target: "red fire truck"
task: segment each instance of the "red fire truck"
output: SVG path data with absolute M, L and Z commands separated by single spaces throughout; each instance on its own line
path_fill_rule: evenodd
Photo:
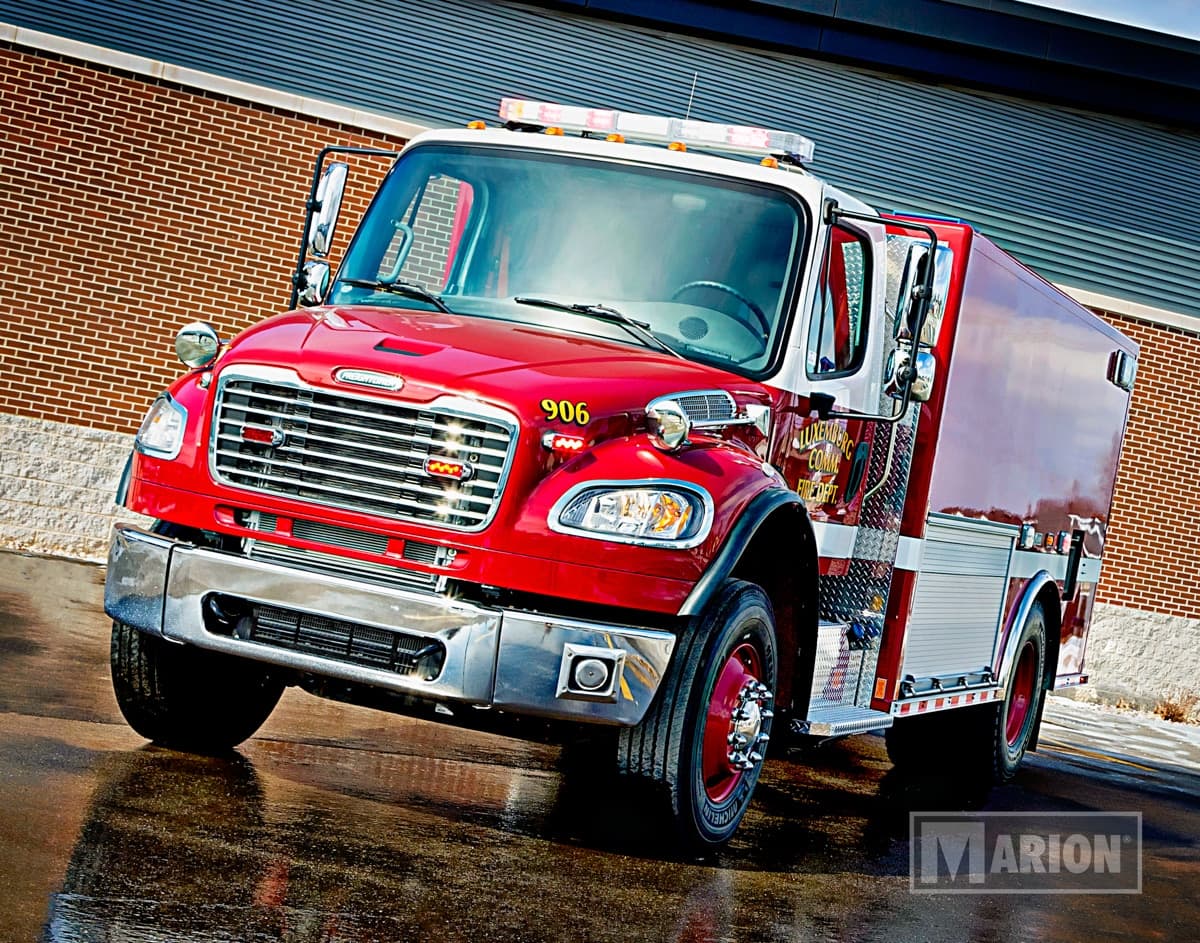
M 914 770 L 951 751 L 963 780 L 1007 780 L 1036 741 L 1046 691 L 1086 682 L 1084 656 L 1138 348 L 963 222 L 880 214 L 807 172 L 814 145 L 798 133 L 506 99 L 498 126 L 423 133 L 398 154 L 333 275 L 327 260 L 348 165 L 319 158 L 291 308 L 226 341 L 201 322 L 182 329 L 175 346 L 188 371 L 155 401 L 137 437 L 122 502 L 158 524 L 115 531 L 106 580 L 114 685 L 124 717 L 144 737 L 188 750 L 228 749 L 256 731 L 289 684 L 323 696 L 470 725 L 519 719 L 518 728 L 590 745 L 617 774 L 649 780 L 684 843 L 703 848 L 725 843 L 741 822 L 771 740 L 884 731 L 893 762 Z

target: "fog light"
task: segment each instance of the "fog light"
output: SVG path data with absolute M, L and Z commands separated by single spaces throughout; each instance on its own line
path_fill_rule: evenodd
M 584 658 L 576 661 L 572 672 L 574 687 L 590 692 L 594 692 L 605 686 L 610 674 L 610 665 L 598 658 Z
M 602 701 L 615 701 L 619 690 L 624 661 L 626 654 L 625 650 L 588 645 L 564 644 L 556 695 L 560 698 Z

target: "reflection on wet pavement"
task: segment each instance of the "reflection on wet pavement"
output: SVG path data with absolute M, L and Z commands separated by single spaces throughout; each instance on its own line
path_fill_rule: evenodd
M 99 569 L 0 553 L 0 663 L 5 679 L 0 701 L 0 940 L 94 941 L 637 940 L 1186 940 L 1200 937 L 1200 802 L 1169 788 L 1138 791 L 1131 782 L 1078 762 L 1066 751 L 1041 753 L 1015 784 L 969 800 L 987 809 L 1142 810 L 1146 825 L 1145 893 L 1137 897 L 1059 897 L 913 896 L 908 889 L 910 810 L 963 807 L 953 790 L 953 746 L 947 747 L 947 766 L 921 785 L 894 778 L 878 737 L 858 737 L 768 763 L 758 799 L 731 847 L 709 861 L 679 859 L 637 811 L 636 796 L 614 791 L 604 778 L 568 766 L 555 749 L 348 707 L 290 691 L 261 734 L 229 757 L 196 757 L 147 746 L 121 723 L 107 681 L 107 626 L 99 612 Z M 1071 733 L 1058 723 L 1055 743 Z

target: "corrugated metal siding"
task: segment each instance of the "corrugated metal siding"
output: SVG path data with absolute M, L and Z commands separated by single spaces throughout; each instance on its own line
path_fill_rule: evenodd
M 148 4 L 135 0 L 0 0 L 1 21 L 289 91 L 433 124 L 458 124 L 470 118 L 492 116 L 500 95 L 517 95 L 656 112 L 683 112 L 696 73 L 695 118 L 769 124 L 802 131 L 818 141 L 816 172 L 880 208 L 901 208 L 967 219 L 1052 281 L 1200 317 L 1200 136 L 1129 120 L 913 81 L 842 66 L 495 0 L 346 0 L 335 9 L 309 0 L 214 0 L 201 4 L 168 0 Z

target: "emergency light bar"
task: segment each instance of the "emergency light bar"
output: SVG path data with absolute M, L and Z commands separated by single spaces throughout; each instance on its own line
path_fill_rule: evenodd
M 566 131 L 595 133 L 653 142 L 691 144 L 716 150 L 760 155 L 781 154 L 798 163 L 812 163 L 815 145 L 811 139 L 796 133 L 753 127 L 573 106 L 504 97 L 500 104 L 499 117 L 508 122 L 560 128 Z

